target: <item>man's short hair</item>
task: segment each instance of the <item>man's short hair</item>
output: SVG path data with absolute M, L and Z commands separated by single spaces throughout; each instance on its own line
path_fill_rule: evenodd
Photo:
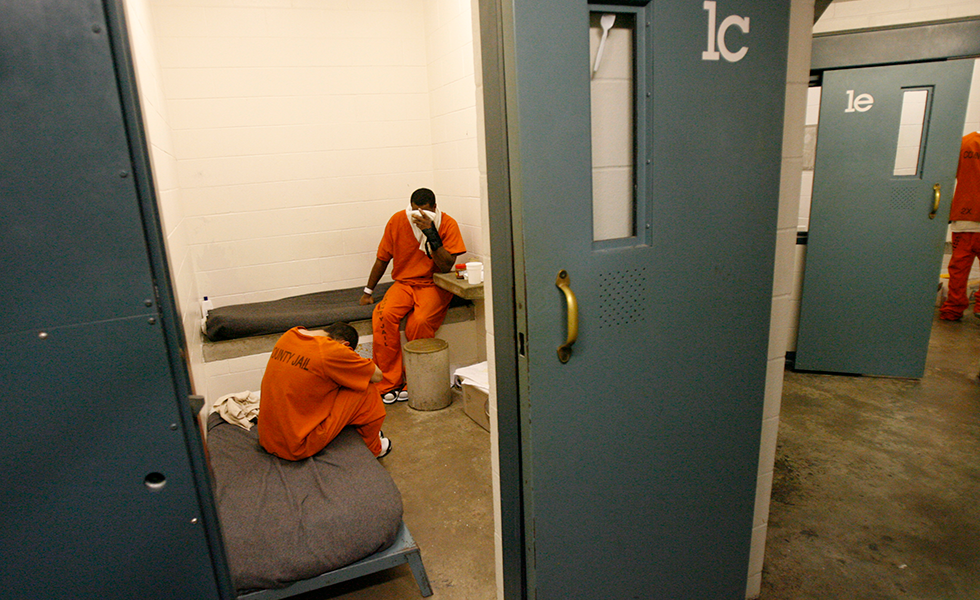
M 436 202 L 436 198 L 434 192 L 427 188 L 419 188 L 412 193 L 411 198 L 411 203 L 416 206 L 420 207 L 427 206 L 434 206 Z
M 333 340 L 340 342 L 346 342 L 352 350 L 356 350 L 359 340 L 359 336 L 355 328 L 344 322 L 336 322 L 323 329 Z

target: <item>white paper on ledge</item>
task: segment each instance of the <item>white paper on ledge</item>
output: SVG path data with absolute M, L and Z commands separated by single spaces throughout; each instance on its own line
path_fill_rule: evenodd
M 456 369 L 453 378 L 453 386 L 460 386 L 464 384 L 469 384 L 489 395 L 489 385 L 488 364 L 485 360 L 484 362 Z

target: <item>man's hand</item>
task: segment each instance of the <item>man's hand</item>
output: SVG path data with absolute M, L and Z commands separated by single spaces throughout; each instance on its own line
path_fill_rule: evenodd
M 369 276 L 365 290 L 359 300 L 360 305 L 374 304 L 372 293 L 366 293 L 370 290 L 373 291 L 386 271 L 389 262 L 376 259 Z
M 421 230 L 429 229 L 435 225 L 432 220 L 423 210 L 412 211 L 412 222 Z

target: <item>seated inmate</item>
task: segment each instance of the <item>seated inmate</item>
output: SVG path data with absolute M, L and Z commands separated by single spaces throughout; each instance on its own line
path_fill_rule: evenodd
M 379 389 L 385 403 L 407 400 L 399 327 L 402 320 L 407 316 L 405 333 L 408 340 L 433 337 L 445 318 L 452 293 L 437 287 L 433 280 L 433 272 L 448 272 L 453 268 L 456 258 L 466 251 L 457 222 L 437 208 L 435 194 L 427 188 L 421 188 L 412 193 L 409 208 L 393 215 L 388 221 L 365 289 L 359 301 L 361 305 L 373 303 L 372 291 L 386 271 L 389 263 L 393 261 L 392 277 L 395 281 L 373 311 L 373 357 L 383 374 Z
M 371 361 L 356 354 L 358 335 L 355 329 L 346 323 L 336 323 L 321 331 L 312 331 L 299 327 L 294 327 L 281 336 L 273 350 L 262 380 L 258 423 L 257 427 L 260 444 L 271 454 L 287 460 L 300 460 L 318 453 L 348 425 L 355 426 L 369 449 L 377 457 L 385 456 L 391 447 L 391 442 L 380 433 L 386 412 L 376 385 L 382 378 L 381 370 Z

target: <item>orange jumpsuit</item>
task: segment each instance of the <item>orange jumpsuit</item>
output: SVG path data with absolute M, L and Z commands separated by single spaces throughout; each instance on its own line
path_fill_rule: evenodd
M 432 338 L 444 320 L 452 294 L 436 286 L 433 281 L 436 263 L 421 250 L 405 211 L 399 211 L 388 220 L 376 257 L 383 262 L 393 261 L 392 276 L 395 282 L 375 308 L 372 315 L 373 333 L 373 357 L 385 377 L 378 386 L 382 394 L 404 385 L 405 377 L 401 349 L 399 326 L 407 314 L 405 333 L 409 341 L 422 338 Z M 466 251 L 457 222 L 443 212 L 439 230 L 444 247 L 450 254 L 457 255 Z
M 952 239 L 952 254 L 947 268 L 949 277 L 947 298 L 940 310 L 940 318 L 946 320 L 958 320 L 969 305 L 969 299 L 966 294 L 969 276 L 975 259 L 980 257 L 980 132 L 973 132 L 963 137 L 957 173 L 957 180 L 950 213 L 950 220 L 953 224 Z M 973 311 L 980 316 L 980 291 L 978 291 Z
M 304 334 L 296 327 L 286 332 L 276 343 L 262 379 L 258 427 L 259 443 L 271 454 L 287 460 L 299 460 L 317 454 L 348 425 L 355 426 L 370 450 L 377 456 L 381 451 L 380 432 L 386 413 L 377 387 L 369 381 L 375 371 L 374 362 L 360 356 L 344 344 L 327 337 Z

